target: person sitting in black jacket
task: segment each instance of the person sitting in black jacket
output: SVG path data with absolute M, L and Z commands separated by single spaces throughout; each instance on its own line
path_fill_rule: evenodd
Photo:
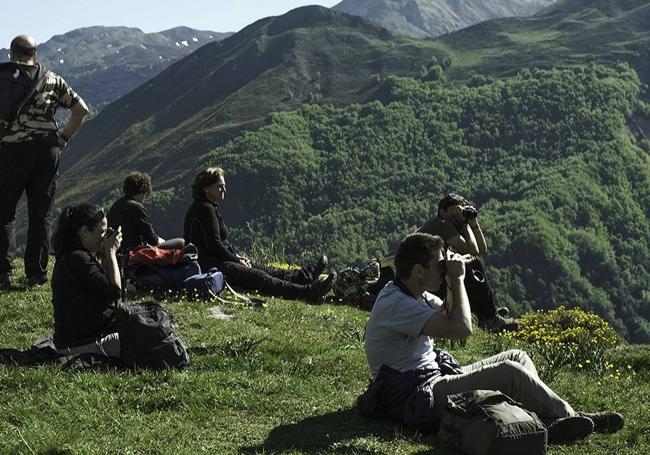
M 120 349 L 119 338 L 114 327 L 115 320 L 113 312 L 114 304 L 119 300 L 121 293 L 121 280 L 116 255 L 122 239 L 120 228 L 111 233 L 107 233 L 108 224 L 103 211 L 94 205 L 85 203 L 75 206 L 66 207 L 60 214 L 52 241 L 56 258 L 52 278 L 52 299 L 54 318 L 54 342 L 60 354 L 96 353 L 115 358 L 119 357 Z M 101 255 L 101 263 L 97 258 Z
M 247 258 L 237 254 L 234 248 L 228 241 L 228 230 L 219 211 L 218 203 L 224 200 L 226 192 L 226 186 L 223 169 L 216 167 L 209 167 L 198 173 L 192 185 L 192 189 L 194 201 L 186 213 L 184 223 L 184 239 L 197 247 L 199 256 L 198 261 L 203 271 L 215 267 L 222 271 L 227 281 L 234 286 L 258 291 L 262 293 L 287 298 L 300 298 L 317 303 L 330 289 L 336 274 L 331 274 L 324 280 L 318 280 L 327 264 L 327 259 L 324 255 L 317 263 L 298 270 L 283 270 L 254 264 Z
M 160 237 L 154 230 L 143 202 L 146 196 L 151 192 L 152 186 L 150 177 L 147 173 L 133 172 L 125 176 L 123 187 L 124 196 L 116 201 L 110 209 L 107 215 L 109 226 L 114 229 L 121 225 L 123 239 L 121 250 L 126 251 L 142 245 L 156 246 L 167 249 L 184 248 L 184 240 L 180 238 L 166 240 Z

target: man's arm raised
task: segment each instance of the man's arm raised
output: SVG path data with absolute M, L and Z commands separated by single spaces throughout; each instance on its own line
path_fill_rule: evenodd
M 471 312 L 467 295 L 464 285 L 465 263 L 465 258 L 457 254 L 453 254 L 447 261 L 447 274 L 446 278 L 448 289 L 446 304 L 447 308 L 447 313 L 440 311 L 437 312 L 426 322 L 420 334 L 436 338 L 457 339 L 465 339 L 472 335 L 472 325 Z

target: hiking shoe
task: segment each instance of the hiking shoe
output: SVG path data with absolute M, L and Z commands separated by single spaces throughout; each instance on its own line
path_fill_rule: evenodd
M 486 319 L 479 321 L 479 326 L 484 330 L 489 332 L 498 333 L 504 331 L 515 331 L 519 329 L 519 323 L 517 319 L 509 318 L 505 318 L 497 313 L 494 318 Z
M 311 281 L 317 281 L 322 273 L 324 272 L 328 264 L 328 259 L 326 255 L 322 255 L 316 263 L 306 266 L 303 268 L 311 279 Z
M 316 281 L 309 286 L 309 290 L 307 298 L 307 302 L 312 303 L 319 303 L 325 295 L 332 289 L 332 285 L 336 277 L 336 273 L 330 273 L 326 279 L 320 281 Z
M 547 424 L 548 436 L 548 443 L 551 444 L 560 444 L 558 445 L 568 444 L 587 437 L 594 431 L 594 424 L 589 418 L 580 416 L 572 416 L 555 420 L 548 425 Z
M 44 284 L 48 281 L 46 276 L 31 276 L 27 277 L 27 287 L 36 287 L 40 286 Z
M 508 308 L 506 307 L 499 307 L 496 312 L 497 314 L 505 318 L 507 318 L 508 317 L 510 313 Z
M 606 412 L 588 413 L 579 413 L 580 416 L 590 419 L 594 425 L 594 431 L 600 433 L 614 433 L 620 430 L 624 425 L 624 419 L 621 413 L 610 411 L 604 411 Z
M 6 272 L 4 273 L 0 273 L 0 289 L 6 290 L 10 289 L 11 285 L 11 277 L 10 273 Z

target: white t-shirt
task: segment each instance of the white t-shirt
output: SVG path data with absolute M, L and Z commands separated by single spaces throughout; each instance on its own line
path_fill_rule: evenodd
M 425 303 L 423 299 L 416 299 L 406 294 L 394 283 L 390 282 L 384 288 L 377 297 L 368 321 L 365 337 L 365 346 L 366 354 L 373 380 L 377 375 L 381 366 L 385 365 L 401 372 L 421 368 L 437 368 L 436 354 L 433 350 L 433 345 L 430 337 L 420 335 L 422 329 L 426 323 L 437 310 L 432 308 Z M 431 294 L 426 297 L 437 299 L 436 304 L 441 304 L 440 300 Z

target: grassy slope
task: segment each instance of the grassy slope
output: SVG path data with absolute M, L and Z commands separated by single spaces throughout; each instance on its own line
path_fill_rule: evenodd
M 612 65 L 619 61 L 627 61 L 639 74 L 641 80 L 647 83 L 650 79 L 650 68 L 648 64 L 650 36 L 647 32 L 650 26 L 650 4 L 642 0 L 563 0 L 530 18 L 521 19 L 513 18 L 485 22 L 439 38 L 436 42 L 452 54 L 453 64 L 451 68 L 452 77 L 461 80 L 467 80 L 473 72 L 502 76 L 514 74 L 522 68 L 536 66 L 545 68 L 595 62 Z
M 0 454 L 184 454 L 211 453 L 448 454 L 431 435 L 420 435 L 385 422 L 367 421 L 354 410 L 355 397 L 364 389 L 368 376 L 362 342 L 366 313 L 348 307 L 308 306 L 300 302 L 269 299 L 269 306 L 260 310 L 234 305 L 223 308 L 236 317 L 228 323 L 207 318 L 208 303 L 168 302 L 179 332 L 192 354 L 192 366 L 185 371 L 126 373 L 111 372 L 67 373 L 56 367 L 34 368 L 0 367 Z M 650 452 L 650 426 L 645 408 L 650 396 L 650 350 L 639 348 L 632 354 L 621 354 L 619 362 L 632 364 L 639 374 L 616 379 L 572 372 L 561 373 L 552 386 L 579 409 L 615 409 L 625 412 L 627 427 L 615 436 L 594 436 L 579 446 L 551 449 L 549 454 L 638 454 Z M 49 288 L 0 294 L 0 346 L 27 347 L 35 337 L 52 326 Z M 465 363 L 493 353 L 499 346 L 495 339 L 480 331 L 465 348 L 452 351 Z

